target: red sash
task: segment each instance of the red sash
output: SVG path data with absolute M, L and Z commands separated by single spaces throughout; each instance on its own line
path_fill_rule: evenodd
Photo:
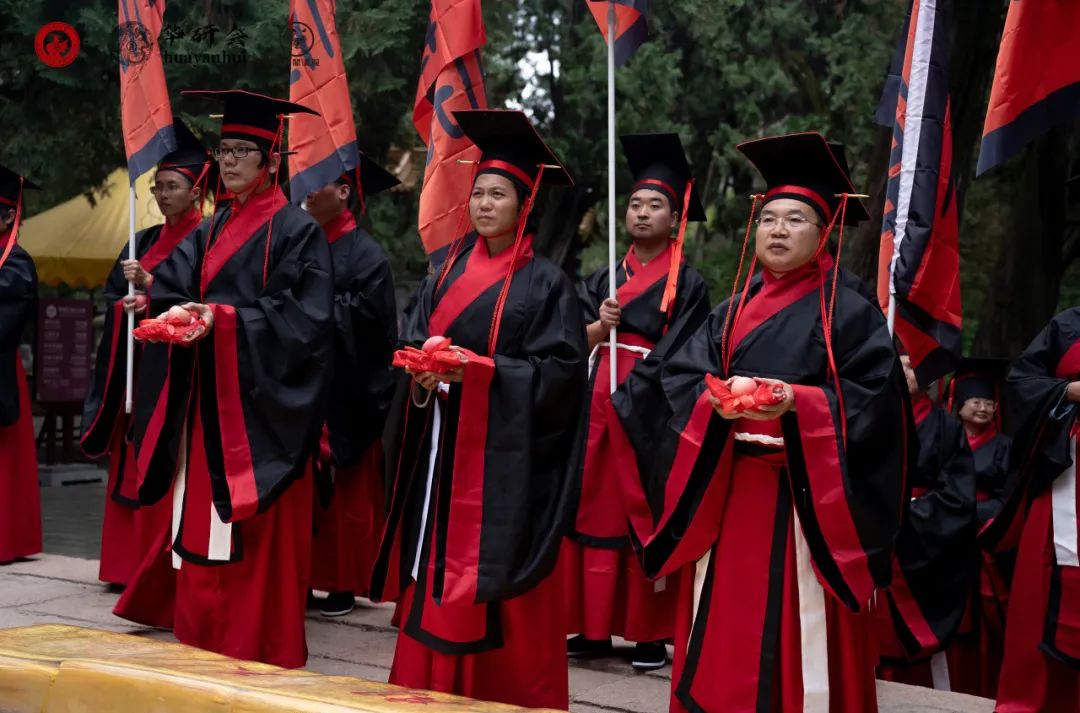
M 494 257 L 489 256 L 486 239 L 478 237 L 470 254 L 464 271 L 449 287 L 433 310 L 429 320 L 429 336 L 444 336 L 449 328 L 465 309 L 492 287 L 504 279 L 511 267 L 514 251 L 512 245 Z M 525 242 L 518 261 L 512 268 L 516 273 L 533 258 L 532 241 L 534 236 L 528 235 L 521 238 Z
M 620 306 L 624 307 L 642 294 L 659 281 L 665 279 L 669 270 L 672 253 L 670 242 L 663 252 L 656 256 L 646 265 L 641 263 L 636 254 L 635 247 L 631 246 L 623 261 L 624 269 L 627 279 L 617 290 L 616 297 Z
M 997 424 L 992 421 L 989 426 L 982 432 L 974 435 L 969 432 L 966 432 L 968 443 L 970 448 L 973 452 L 977 451 L 990 442 L 998 435 L 999 431 Z
M 176 224 L 171 225 L 167 222 L 163 225 L 158 240 L 146 252 L 140 259 L 140 263 L 145 271 L 152 272 L 163 260 L 169 256 L 179 243 L 197 227 L 202 218 L 201 213 L 193 207 L 189 212 L 183 215 Z
M 208 248 L 204 257 L 201 292 L 205 293 L 208 285 L 233 256 L 246 244 L 261 227 L 265 225 L 283 208 L 289 203 L 278 186 L 273 186 L 260 193 L 251 196 L 243 203 L 234 202 L 231 206 L 231 212 L 217 238 Z

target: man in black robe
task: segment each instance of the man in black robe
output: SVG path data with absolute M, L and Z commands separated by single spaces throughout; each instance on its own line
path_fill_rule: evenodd
M 617 383 L 621 383 L 640 360 L 663 339 L 665 349 L 675 349 L 697 329 L 709 313 L 708 289 L 701 275 L 683 260 L 683 243 L 687 222 L 707 219 L 678 134 L 634 134 L 621 137 L 634 180 L 624 221 L 633 243 L 616 270 L 616 299 L 609 298 L 609 268 L 598 269 L 578 287 L 591 351 L 590 406 L 577 438 L 585 442 L 581 462 L 582 492 L 573 531 L 563 547 L 561 569 L 564 574 L 569 633 L 579 634 L 568 641 L 569 656 L 592 655 L 610 651 L 612 634 L 636 643 L 631 665 L 640 670 L 656 669 L 666 664 L 666 640 L 674 637 L 674 613 L 679 585 L 676 577 L 653 583 L 645 577 L 632 552 L 622 500 L 611 495 L 618 490 L 617 464 L 608 430 L 620 426 L 607 418 L 611 391 L 609 331 L 617 329 Z
M 299 668 L 307 660 L 304 617 L 311 547 L 313 488 L 310 467 L 325 417 L 325 397 L 332 353 L 333 288 L 330 250 L 321 228 L 307 213 L 289 204 L 277 184 L 286 114 L 312 111 L 300 105 L 240 90 L 189 93 L 224 100 L 224 116 L 217 156 L 223 181 L 235 198 L 185 239 L 157 269 L 149 301 L 163 309 L 178 306 L 202 321 L 182 345 L 154 345 L 144 352 L 136 394 L 135 434 L 140 504 L 172 498 L 174 514 L 170 538 L 177 583 L 174 630 L 179 641 L 235 657 Z M 140 595 L 141 571 L 116 606 L 121 615 Z
M 1080 307 L 1073 307 L 1055 316 L 1013 364 L 1007 380 L 1007 396 L 1019 481 L 997 517 L 982 533 L 987 542 L 1003 552 L 1019 545 L 1006 626 L 1004 659 L 997 696 L 999 711 L 1051 711 L 1065 713 L 1080 712 L 1080 565 L 1078 533 L 1076 472 L 1080 423 Z
M 153 508 L 139 509 L 130 414 L 124 411 L 127 358 L 127 313 L 145 314 L 148 304 L 146 298 L 156 268 L 202 220 L 202 202 L 207 188 L 217 179 L 211 154 L 180 119 L 173 120 L 179 147 L 159 162 L 151 191 L 166 221 L 136 233 L 136 259 L 132 259 L 125 244 L 103 289 L 106 308 L 103 334 L 96 357 L 94 377 L 84 403 L 82 449 L 91 458 L 109 457 L 108 479 L 98 579 L 112 584 L 126 585 L 170 518 L 171 506 L 165 501 Z M 156 624 L 171 627 L 171 607 L 162 602 L 162 617 Z M 129 282 L 137 288 L 133 297 L 128 295 Z M 135 362 L 141 345 L 135 345 Z
M 756 233 L 754 256 L 741 295 L 721 303 L 685 345 L 669 354 L 656 349 L 611 398 L 628 440 L 620 471 L 634 542 L 646 574 L 656 578 L 693 564 L 696 574 L 682 593 L 676 629 L 672 711 L 875 711 L 874 653 L 867 610 L 875 589 L 888 585 L 893 543 L 902 512 L 910 425 L 901 366 L 880 309 L 857 279 L 838 269 L 826 247 L 832 229 L 866 218 L 851 185 L 842 152 L 815 132 L 748 141 L 739 147 L 768 183 Z M 764 388 L 768 400 L 733 412 L 711 393 L 706 377 L 724 379 L 728 388 Z M 752 277 L 757 261 L 766 269 Z
M 42 544 L 41 515 L 35 435 L 29 394 L 19 348 L 21 337 L 26 324 L 34 317 L 37 295 L 37 276 L 32 258 L 17 243 L 25 189 L 38 189 L 37 185 L 6 167 L 0 166 L 0 564 L 41 552 Z
M 303 207 L 321 224 L 330 245 L 334 270 L 334 357 L 319 472 L 320 505 L 316 511 L 312 558 L 312 588 L 330 592 L 320 606 L 322 616 L 343 616 L 353 609 L 355 595 L 366 596 L 385 520 L 384 467 L 381 438 L 393 390 L 392 354 L 397 342 L 397 314 L 393 279 L 388 258 L 379 243 L 356 222 L 353 209 L 372 195 L 396 186 L 400 181 L 362 153 L 359 169 L 306 196 Z

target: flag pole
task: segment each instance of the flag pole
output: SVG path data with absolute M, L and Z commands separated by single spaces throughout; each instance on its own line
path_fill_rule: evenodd
M 609 298 L 616 299 L 616 220 L 615 141 L 616 137 L 615 102 L 615 46 L 617 25 L 615 3 L 608 1 L 607 34 L 608 131 L 608 185 L 609 195 L 608 218 L 608 238 Z M 617 385 L 617 330 L 613 327 L 610 331 L 609 359 L 610 375 L 610 390 L 613 394 Z
M 135 311 L 128 311 L 127 316 L 126 370 L 125 413 L 131 414 L 133 409 L 133 359 L 134 344 L 133 331 L 135 324 Z M 129 184 L 129 259 L 137 259 L 136 251 L 135 234 L 136 194 L 133 179 Z M 132 298 L 135 294 L 135 287 L 133 283 L 128 281 L 128 296 Z

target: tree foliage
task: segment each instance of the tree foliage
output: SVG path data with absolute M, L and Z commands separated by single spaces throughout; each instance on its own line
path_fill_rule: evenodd
M 873 124 L 873 114 L 907 6 L 903 0 L 681 0 L 653 3 L 652 38 L 618 74 L 618 131 L 679 131 L 688 150 L 711 219 L 689 231 L 688 256 L 708 278 L 717 301 L 729 290 L 757 178 L 734 148 L 743 139 L 813 128 L 846 145 L 856 185 L 877 198 L 872 210 L 878 218 L 890 137 Z M 1006 0 L 956 0 L 952 69 L 957 178 L 962 209 L 962 275 L 967 339 L 985 352 L 1014 353 L 1053 309 L 1075 302 L 1078 295 L 1080 181 L 1061 189 L 1064 178 L 1077 174 L 1078 127 L 1068 125 L 988 177 L 971 179 Z M 106 176 L 123 162 L 118 103 L 115 1 L 0 0 L 0 131 L 4 138 L 1 162 L 19 168 L 47 187 L 28 203 L 31 213 L 82 191 L 92 198 Z M 583 0 L 490 0 L 483 4 L 489 39 L 484 55 L 489 105 L 521 107 L 530 113 L 577 180 L 577 186 L 544 195 L 538 246 L 573 271 L 590 271 L 606 259 L 606 49 Z M 422 150 L 410 120 L 430 0 L 339 0 L 337 18 L 362 148 L 385 162 L 391 149 Z M 174 109 L 213 140 L 215 123 L 179 97 L 180 89 L 240 87 L 285 96 L 290 48 L 286 1 L 204 0 L 167 3 L 166 22 L 186 32 L 168 41 L 169 53 L 236 52 L 236 31 L 243 33 L 243 64 L 166 63 Z M 416 235 L 417 190 L 383 195 L 369 202 L 367 219 L 391 255 L 399 281 L 406 284 L 422 275 L 426 266 Z M 71 67 L 49 70 L 33 54 L 33 36 L 43 23 L 54 20 L 70 21 L 82 35 L 82 53 Z M 845 260 L 869 278 L 876 263 L 877 224 L 846 236 Z M 1041 238 L 1039 259 L 1024 262 L 1025 225 Z M 1021 280 L 1026 271 L 1053 271 L 1047 280 Z M 618 180 L 623 191 L 630 179 L 620 154 Z

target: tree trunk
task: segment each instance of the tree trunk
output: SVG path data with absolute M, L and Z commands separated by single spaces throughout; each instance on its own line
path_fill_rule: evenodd
M 954 39 L 950 60 L 950 91 L 954 136 L 953 175 L 956 186 L 957 204 L 962 223 L 965 197 L 974 173 L 976 154 L 981 138 L 990 85 L 995 67 L 1007 4 L 1004 0 L 983 0 L 979 2 L 954 2 Z
M 1055 312 L 1059 296 L 1066 226 L 1067 134 L 1059 127 L 1049 132 L 1011 166 L 1015 181 L 1011 195 L 1012 213 L 1006 235 L 990 283 L 992 293 L 985 298 L 973 349 L 974 354 L 1012 357 L 1019 353 Z

